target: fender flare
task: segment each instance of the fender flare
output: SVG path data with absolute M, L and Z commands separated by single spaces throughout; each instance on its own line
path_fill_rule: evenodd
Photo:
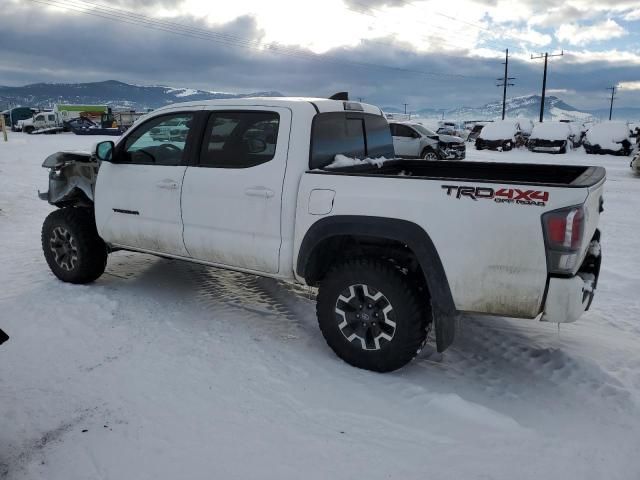
M 430 237 L 422 227 L 410 221 L 383 217 L 341 215 L 323 218 L 312 225 L 307 231 L 299 249 L 296 264 L 296 273 L 304 279 L 309 261 L 320 243 L 332 237 L 349 235 L 370 237 L 402 242 L 415 254 L 425 276 L 431 299 L 437 348 L 438 352 L 442 352 L 453 342 L 459 314 L 455 307 L 448 280 L 439 255 Z

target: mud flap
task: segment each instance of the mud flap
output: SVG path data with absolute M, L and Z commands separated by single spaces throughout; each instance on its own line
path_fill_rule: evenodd
M 448 312 L 435 308 L 433 309 L 434 323 L 434 327 L 436 338 L 436 346 L 439 353 L 444 352 L 454 341 L 459 319 L 459 314 L 456 312 Z
M 0 345 L 7 341 L 9 338 L 9 337 L 5 332 L 0 329 Z

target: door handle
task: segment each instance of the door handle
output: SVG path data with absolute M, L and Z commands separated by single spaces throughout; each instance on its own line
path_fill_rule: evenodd
M 274 196 L 274 191 L 271 190 L 265 187 L 251 187 L 253 188 L 249 188 L 245 189 L 245 194 L 249 196 L 261 197 L 266 198 L 270 198 Z
M 163 179 L 155 185 L 159 188 L 169 190 L 175 190 L 178 188 L 178 184 L 179 183 L 174 180 L 170 179 Z

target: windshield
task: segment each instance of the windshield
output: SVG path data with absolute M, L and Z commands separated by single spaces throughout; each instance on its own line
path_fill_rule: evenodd
M 413 124 L 410 126 L 416 130 L 423 135 L 428 136 L 437 135 L 432 131 L 426 128 L 420 124 Z

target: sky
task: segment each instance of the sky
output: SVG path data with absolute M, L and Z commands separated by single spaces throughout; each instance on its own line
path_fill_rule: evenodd
M 387 0 L 227 1 L 189 0 L 0 0 L 0 85 L 21 85 L 40 82 L 70 83 L 113 79 L 127 82 L 232 92 L 275 91 L 294 96 L 327 96 L 338 91 L 350 91 L 350 97 L 385 106 L 409 105 L 409 110 L 482 105 L 502 98 L 497 78 L 503 76 L 505 49 L 510 49 L 509 76 L 515 77 L 508 97 L 541 92 L 543 60 L 530 58 L 544 52 L 565 55 L 549 58 L 548 92 L 581 109 L 608 108 L 608 86 L 618 86 L 617 104 L 640 108 L 640 0 Z

